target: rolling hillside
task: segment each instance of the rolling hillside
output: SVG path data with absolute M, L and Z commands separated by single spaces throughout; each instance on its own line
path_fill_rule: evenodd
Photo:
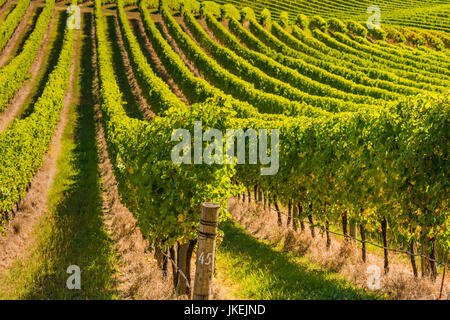
M 428 299 L 447 295 L 448 282 L 443 275 L 450 245 L 449 205 L 450 95 L 450 1 L 379 1 L 381 24 L 376 28 L 367 27 L 369 1 L 338 0 L 288 1 L 182 1 L 174 0 L 110 1 L 0 0 L 0 232 L 0 298 L 22 299 L 162 299 L 191 298 L 195 272 L 191 259 L 197 256 L 201 207 L 204 202 L 220 203 L 216 275 L 213 299 Z M 69 265 L 79 266 L 83 275 L 83 290 L 64 288 Z M 373 291 L 368 283 L 366 269 L 372 265 L 379 268 L 382 285 Z

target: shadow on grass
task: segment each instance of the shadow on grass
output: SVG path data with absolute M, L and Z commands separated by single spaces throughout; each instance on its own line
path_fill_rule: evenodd
M 93 53 L 91 31 L 92 13 L 85 13 L 83 35 L 78 42 L 83 48 L 76 54 L 81 55 L 80 77 L 77 81 L 74 93 L 81 93 L 78 103 L 72 107 L 77 112 L 72 112 L 63 139 L 61 154 L 58 160 L 58 172 L 49 197 L 49 212 L 45 216 L 39 227 L 37 248 L 17 273 L 29 278 L 18 293 L 18 299 L 112 299 L 116 296 L 113 288 L 116 257 L 113 250 L 112 242 L 104 228 L 102 216 L 102 199 L 96 140 L 96 131 L 94 119 L 93 75 L 94 70 L 91 61 Z M 81 290 L 68 290 L 65 284 L 69 276 L 66 271 L 70 265 L 78 265 L 81 270 Z M 29 270 L 32 264 L 37 265 Z
M 375 295 L 368 293 L 361 289 L 354 288 L 350 283 L 341 279 L 335 274 L 308 263 L 305 258 L 296 258 L 292 255 L 277 251 L 269 245 L 257 240 L 234 222 L 227 222 L 222 226 L 225 233 L 224 241 L 218 248 L 218 266 L 238 284 L 240 298 L 255 299 L 279 299 L 283 300 L 292 299 L 323 299 L 327 300 L 334 299 L 376 299 Z

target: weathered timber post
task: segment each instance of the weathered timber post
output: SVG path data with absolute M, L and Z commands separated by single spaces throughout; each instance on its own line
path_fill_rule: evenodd
M 411 239 L 410 244 L 410 253 L 411 251 L 410 259 L 414 276 L 416 278 L 418 278 L 418 271 L 416 262 L 414 254 L 415 254 L 415 240 L 413 239 Z
M 193 300 L 209 300 L 211 291 L 211 284 L 213 275 L 215 260 L 215 248 L 218 225 L 218 216 L 220 205 L 215 203 L 208 202 L 203 204 L 198 237 L 198 247 L 196 265 Z
M 364 263 L 367 261 L 366 245 L 365 228 L 365 227 L 362 223 L 360 226 L 360 233 L 362 245 L 362 259 Z
M 303 218 L 300 217 L 303 212 L 303 208 L 301 204 L 300 205 L 300 201 L 297 205 L 298 207 L 298 215 L 300 219 L 300 222 L 301 232 L 304 232 L 305 228 L 305 226 Z
M 436 237 L 429 241 L 431 241 L 431 248 L 430 259 L 429 261 L 431 269 L 431 273 L 433 280 L 433 281 L 437 279 L 438 273 L 436 259 L 437 254 L 436 251 Z
M 389 255 L 388 257 L 389 252 L 387 248 L 388 248 L 387 229 L 387 222 L 385 218 L 383 218 L 383 219 L 381 222 L 382 234 L 383 238 L 384 254 L 384 268 L 385 274 L 388 274 L 389 270 Z
M 297 231 L 298 227 L 297 224 L 299 219 L 298 218 L 299 214 L 298 212 L 298 208 L 295 204 L 294 202 L 293 207 L 293 227 L 294 231 Z
M 348 217 L 347 210 L 345 210 L 342 215 L 342 227 L 345 241 L 349 241 L 348 234 Z
M 292 207 L 291 200 L 289 200 L 288 205 L 288 214 L 286 226 L 289 228 L 290 225 L 292 220 Z
M 267 194 L 265 193 L 263 193 L 263 199 L 264 207 L 263 205 L 264 210 L 266 210 L 267 204 Z
M 277 222 L 278 226 L 282 227 L 282 220 L 280 208 L 279 208 L 276 196 L 274 196 L 273 201 L 274 201 L 274 205 L 277 213 Z
M 309 205 L 309 210 L 308 219 L 310 226 L 311 235 L 314 239 L 315 237 L 315 231 L 313 217 L 311 213 L 312 213 L 312 210 L 313 206 L 311 202 Z

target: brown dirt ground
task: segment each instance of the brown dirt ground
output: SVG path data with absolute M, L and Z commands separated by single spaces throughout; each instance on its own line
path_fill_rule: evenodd
M 149 243 L 142 234 L 132 213 L 121 203 L 112 165 L 109 158 L 101 120 L 101 113 L 97 102 L 96 108 L 97 118 L 97 135 L 100 157 L 100 165 L 103 188 L 105 219 L 105 224 L 115 243 L 115 247 L 120 256 L 119 273 L 116 284 L 122 299 L 187 299 L 187 296 L 174 296 L 172 283 L 173 275 L 169 260 L 168 276 L 164 278 L 155 258 L 149 251 Z M 222 289 L 213 282 L 212 293 L 213 299 L 221 299 Z M 123 44 L 119 36 L 120 45 L 127 69 L 131 70 Z M 195 265 L 191 269 L 191 280 L 195 275 Z M 135 89 L 134 94 L 138 96 L 140 91 Z M 128 77 L 131 83 L 135 82 L 134 78 Z M 195 253 L 192 261 L 195 262 Z M 117 30 L 119 35 L 121 30 Z

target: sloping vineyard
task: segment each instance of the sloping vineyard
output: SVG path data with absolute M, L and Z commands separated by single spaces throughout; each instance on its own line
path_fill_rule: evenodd
M 263 9 L 269 9 L 273 14 L 274 18 L 279 19 L 282 12 L 287 12 L 290 18 L 294 20 L 299 14 L 304 14 L 310 16 L 318 15 L 327 18 L 339 18 L 345 20 L 353 20 L 365 22 L 372 12 L 366 13 L 367 9 L 375 3 L 368 1 L 352 1 L 348 0 L 342 1 L 321 0 L 307 1 L 300 0 L 284 1 L 269 0 L 261 1 L 226 1 L 220 0 L 216 3 L 224 4 L 231 3 L 240 9 L 248 7 L 254 10 L 258 18 Z M 404 3 L 400 1 L 378 1 L 376 4 L 381 10 L 383 22 L 390 24 L 449 31 L 449 25 L 450 3 L 447 1 L 408 1 L 408 3 Z M 180 2 L 176 0 L 172 2 Z
M 102 129 L 121 202 L 133 215 L 142 234 L 163 258 L 162 268 L 167 276 L 168 261 L 174 264 L 173 283 L 178 294 L 191 294 L 191 260 L 197 245 L 202 203 L 209 202 L 220 204 L 219 235 L 227 237 L 225 225 L 233 218 L 228 209 L 229 198 L 255 200 L 274 207 L 279 228 L 283 227 L 283 209 L 288 209 L 286 227 L 296 233 L 304 232 L 305 224 L 327 233 L 327 249 L 331 240 L 330 233 L 341 228 L 346 238 L 349 228 L 359 227 L 359 239 L 354 232 L 350 235 L 363 244 L 362 259 L 367 260 L 367 243 L 374 242 L 383 249 L 384 270 L 387 275 L 392 264 L 390 250 L 395 247 L 410 255 L 413 274 L 418 277 L 415 255 L 421 256 L 422 274 L 436 279 L 443 265 L 447 263 L 450 240 L 449 204 L 450 88 L 449 2 L 445 1 L 410 1 L 407 8 L 399 1 L 380 1 L 383 27 L 369 30 L 366 25 L 368 2 L 347 0 L 281 1 L 232 1 L 124 0 L 63 3 L 47 0 L 17 55 L 0 69 L 0 118 L 29 77 L 30 69 L 39 53 L 47 29 L 56 11 L 67 11 L 68 18 L 81 19 L 81 14 L 67 9 L 70 4 L 83 12 L 83 22 L 92 14 L 93 65 L 96 77 L 89 94 L 97 97 Z M 33 178 L 40 169 L 60 118 L 65 96 L 78 89 L 81 101 L 87 93 L 69 83 L 75 48 L 78 30 L 67 22 L 57 31 L 65 30 L 57 59 L 29 113 L 20 114 L 0 134 L 0 220 L 7 235 L 6 227 L 28 192 Z M 30 0 L 18 0 L 13 10 L 0 21 L 0 51 L 7 44 L 30 5 Z M 136 117 L 128 111 L 131 103 L 135 109 Z

